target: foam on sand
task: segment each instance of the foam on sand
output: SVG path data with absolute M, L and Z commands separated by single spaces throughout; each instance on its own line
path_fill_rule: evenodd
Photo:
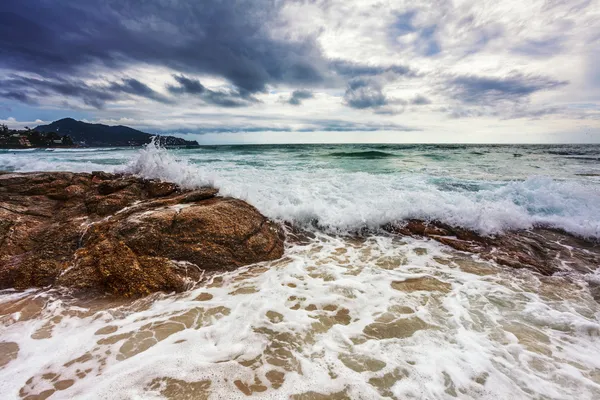
M 19 355 L 4 366 L 0 391 L 10 397 L 53 391 L 53 399 L 85 397 L 90 399 L 179 398 L 192 392 L 196 398 L 243 398 L 250 393 L 258 398 L 287 398 L 291 395 L 322 393 L 341 398 L 420 398 L 443 399 L 457 396 L 478 399 L 501 398 L 568 398 L 593 399 L 600 396 L 599 306 L 585 289 L 585 283 L 561 278 L 542 278 L 524 270 L 516 274 L 452 251 L 434 242 L 383 236 L 350 240 L 318 233 L 308 244 L 291 247 L 285 259 L 213 277 L 193 291 L 178 295 L 157 295 L 131 303 L 111 303 L 106 300 L 77 301 L 51 293 L 3 294 L 1 341 L 17 344 Z

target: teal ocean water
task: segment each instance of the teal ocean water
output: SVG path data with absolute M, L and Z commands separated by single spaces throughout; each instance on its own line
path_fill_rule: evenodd
M 558 228 L 591 240 L 600 239 L 600 145 L 523 146 L 451 145 L 249 145 L 245 146 L 207 146 L 196 149 L 166 150 L 151 146 L 141 149 L 91 149 L 0 151 L 0 170 L 17 171 L 63 170 L 127 172 L 176 182 L 186 187 L 213 185 L 223 194 L 243 198 L 270 217 L 309 232 L 301 241 L 287 240 L 284 258 L 208 277 L 187 293 L 156 294 L 136 301 L 76 298 L 58 288 L 0 292 L 0 394 L 5 398 L 100 399 L 324 399 L 600 399 L 600 306 L 590 292 L 590 283 L 600 283 L 600 273 L 572 273 L 565 263 L 565 272 L 548 278 L 528 271 L 507 268 L 428 239 L 395 236 L 379 229 L 384 224 L 412 218 L 438 220 L 491 235 L 539 226 Z
M 221 188 L 221 193 L 246 199 L 270 217 L 302 224 L 312 224 L 332 230 L 354 230 L 364 227 L 375 228 L 385 223 L 410 218 L 435 219 L 487 233 L 495 233 L 508 229 L 519 229 L 540 225 L 561 228 L 578 235 L 588 237 L 600 237 L 600 145 L 357 145 L 263 145 L 207 146 L 196 149 L 176 150 L 118 148 L 15 151 L 0 151 L 0 170 L 17 171 L 59 170 L 90 172 L 94 170 L 123 171 L 174 181 L 188 187 L 209 184 Z

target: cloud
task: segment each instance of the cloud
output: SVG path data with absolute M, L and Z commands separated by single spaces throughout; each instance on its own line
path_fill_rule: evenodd
M 431 104 L 431 100 L 426 97 L 422 95 L 417 95 L 417 96 L 410 100 L 410 104 L 415 105 L 426 105 Z
M 388 131 L 420 131 L 421 129 L 417 127 L 412 127 L 394 123 L 376 122 L 354 122 L 337 119 L 317 119 L 308 121 L 296 121 L 294 125 L 276 125 L 265 123 L 251 126 L 243 125 L 245 126 L 221 124 L 215 126 L 195 127 L 187 129 L 177 129 L 175 130 L 166 128 L 156 129 L 147 127 L 145 129 L 164 134 L 168 133 L 189 134 L 224 133 L 247 132 L 263 132 L 267 131 L 272 132 L 365 132 Z
M 551 38 L 536 40 L 525 40 L 512 47 L 511 51 L 517 54 L 522 54 L 531 57 L 546 58 L 561 54 L 564 48 L 563 39 L 560 37 L 553 37 Z
M 3 0 L 0 16 L 0 67 L 12 70 L 34 73 L 47 78 L 88 76 L 91 67 L 121 70 L 132 65 L 142 64 L 166 67 L 179 72 L 221 76 L 239 88 L 251 92 L 264 91 L 267 84 L 279 83 L 309 85 L 322 83 L 326 74 L 326 63 L 314 38 L 304 37 L 281 39 L 270 34 L 269 28 L 276 19 L 282 3 L 274 0 L 207 0 L 200 2 L 189 0 L 171 2 L 133 0 L 125 2 L 117 2 L 106 0 L 54 0 L 50 2 L 43 0 Z M 147 96 L 152 94 L 133 82 L 123 82 L 122 89 Z
M 366 122 L 362 123 L 339 120 L 324 120 L 317 120 L 313 122 L 313 127 L 298 130 L 307 132 L 314 131 L 344 132 L 361 131 L 420 131 L 421 129 L 417 127 L 411 127 L 399 124 L 382 122 L 378 123 L 372 122 Z
M 447 135 L 459 141 L 470 134 L 455 126 L 467 127 L 485 141 L 488 135 L 504 140 L 507 126 L 525 128 L 544 132 L 576 126 L 598 127 L 598 108 L 570 110 L 574 104 L 600 104 L 600 75 L 597 71 L 600 37 L 594 28 L 596 19 L 591 0 L 555 0 L 534 5 L 514 1 L 508 9 L 500 2 L 454 2 L 443 0 L 426 3 L 387 1 L 377 5 L 354 0 L 203 0 L 2 0 L 0 10 L 0 107 L 8 106 L 15 110 L 9 114 L 29 121 L 71 116 L 94 120 L 111 119 L 128 126 L 130 120 L 156 127 L 193 129 L 236 125 L 238 131 L 312 129 L 316 132 L 370 129 L 377 123 L 388 124 L 409 120 L 427 122 L 427 129 L 437 132 L 461 132 Z M 349 121 L 327 125 L 314 122 L 329 118 Z M 372 125 L 355 127 L 368 118 Z M 319 107 L 290 106 L 312 103 Z M 324 139 L 341 136 L 321 134 Z M 306 100 L 311 93 L 316 100 Z
M 4 98 L 10 100 L 14 100 L 27 104 L 34 105 L 38 103 L 35 100 L 28 96 L 28 94 L 23 91 L 18 90 L 12 90 L 4 91 L 0 92 L 0 98 Z
M 170 99 L 152 89 L 147 85 L 134 78 L 125 78 L 120 81 L 107 84 L 90 85 L 80 80 L 68 80 L 63 78 L 45 79 L 33 78 L 13 75 L 6 79 L 0 80 L 0 97 L 16 100 L 30 104 L 35 104 L 44 99 L 53 96 L 77 98 L 81 100 L 87 105 L 96 108 L 102 108 L 106 102 L 123 99 L 130 95 L 142 97 L 164 103 L 171 103 Z
M 347 106 L 358 109 L 377 108 L 387 105 L 388 101 L 385 95 L 383 94 L 381 85 L 377 82 L 373 80 L 356 78 L 350 81 L 347 89 L 344 95 L 344 101 Z
M 395 64 L 393 65 L 375 65 L 349 61 L 345 60 L 335 60 L 330 62 L 330 67 L 341 76 L 349 77 L 351 78 L 361 76 L 375 76 L 390 73 L 402 76 L 413 76 L 417 73 L 407 66 Z
M 202 85 L 198 79 L 191 79 L 186 77 L 182 75 L 174 75 L 173 77 L 179 84 L 179 86 L 169 86 L 169 90 L 173 93 L 203 94 L 207 91 L 206 87 Z
M 311 91 L 307 90 L 297 90 L 293 91 L 290 97 L 286 102 L 292 105 L 296 105 L 296 106 L 301 104 L 303 99 L 304 100 L 309 99 L 314 97 L 313 93 Z
M 248 92 L 234 89 L 227 91 L 215 91 L 207 88 L 197 79 L 188 77 L 181 75 L 174 75 L 173 77 L 177 82 L 179 86 L 171 85 L 168 86 L 168 90 L 174 94 L 187 94 L 196 96 L 208 104 L 229 108 L 246 107 L 258 102 L 259 101 Z
M 168 98 L 152 89 L 147 85 L 133 78 L 126 78 L 120 82 L 111 84 L 108 89 L 115 92 L 121 92 L 150 99 L 164 103 L 169 103 L 170 101 Z
M 24 77 L 13 74 L 9 79 L 0 80 L 0 98 L 15 100 L 29 104 L 37 104 L 42 100 L 55 95 L 65 96 L 79 99 L 87 105 L 98 109 L 103 108 L 106 102 L 125 99 L 130 96 L 142 97 L 165 104 L 172 104 L 176 100 L 156 91 L 144 83 L 134 78 L 125 78 L 119 81 L 106 84 L 89 85 L 80 80 L 67 80 L 62 78 L 52 79 L 43 79 Z M 173 76 L 179 84 L 166 86 L 169 92 L 176 95 L 189 94 L 197 96 L 207 104 L 229 108 L 249 106 L 259 101 L 250 94 L 236 89 L 225 91 L 213 91 L 203 86 L 199 80 L 190 78 L 180 75 Z
M 54 95 L 74 97 L 79 98 L 86 104 L 100 109 L 106 101 L 117 99 L 117 95 L 107 87 L 95 87 L 78 80 L 54 79 L 41 79 L 12 75 L 8 78 L 0 80 L 0 97 L 16 100 L 29 104 L 36 104 L 40 99 Z
M 506 101 L 517 102 L 527 98 L 532 94 L 540 91 L 556 89 L 568 84 L 568 81 L 559 81 L 548 77 L 533 75 L 514 74 L 506 77 L 493 77 L 470 75 L 457 76 L 450 79 L 446 84 L 446 90 L 456 99 L 465 103 L 490 105 L 497 102 Z
M 412 34 L 411 44 L 417 52 L 421 55 L 429 57 L 434 56 L 442 51 L 440 42 L 436 38 L 438 28 L 437 24 L 418 25 L 414 22 L 419 11 L 415 10 L 410 10 L 397 15 L 394 21 L 389 28 L 389 34 L 393 42 L 402 37 Z

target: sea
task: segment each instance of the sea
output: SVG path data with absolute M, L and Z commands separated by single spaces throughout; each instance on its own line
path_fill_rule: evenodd
M 434 220 L 493 236 L 516 230 L 551 227 L 591 241 L 600 241 L 600 145 L 468 145 L 297 144 L 291 145 L 225 145 L 183 149 L 165 149 L 152 145 L 142 148 L 97 148 L 0 150 L 0 171 L 38 171 L 125 172 L 175 182 L 186 188 L 213 185 L 224 195 L 246 200 L 266 216 L 282 223 L 289 234 L 283 258 L 208 277 L 185 293 L 161 293 L 135 300 L 84 298 L 59 289 L 0 290 L 0 397 L 40 399 L 280 399 L 600 399 L 600 305 L 593 297 L 588 283 L 600 281 L 600 271 L 585 274 L 564 272 L 548 278 L 527 270 L 504 267 L 426 238 L 392 235 L 380 227 L 410 219 Z

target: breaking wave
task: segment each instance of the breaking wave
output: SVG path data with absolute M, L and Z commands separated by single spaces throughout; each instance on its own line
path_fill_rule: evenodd
M 181 158 L 177 158 L 171 153 L 164 148 L 160 147 L 154 137 L 152 142 L 143 147 L 138 151 L 137 155 L 121 172 L 129 173 L 147 178 L 158 179 L 176 183 L 183 187 L 190 188 L 205 186 L 209 186 L 214 187 L 214 177 L 204 173 L 201 169 L 191 165 L 188 161 Z
M 330 231 L 345 232 L 363 229 L 377 229 L 383 225 L 413 218 L 439 221 L 477 231 L 483 234 L 495 234 L 514 229 L 527 229 L 540 226 L 561 229 L 581 237 L 600 238 L 600 192 L 596 186 L 589 186 L 573 181 L 559 181 L 543 176 L 534 176 L 523 181 L 485 182 L 476 190 L 461 190 L 470 183 L 440 185 L 438 180 L 422 174 L 372 174 L 361 172 L 346 172 L 327 169 L 304 170 L 294 169 L 269 169 L 247 166 L 242 169 L 218 170 L 211 165 L 194 164 L 154 145 L 147 145 L 123 171 L 142 176 L 172 181 L 189 188 L 207 185 L 218 187 L 222 195 L 227 195 L 247 200 L 267 216 L 307 227 L 313 226 Z
M 120 151 L 57 155 L 53 152 L 45 153 L 0 153 L 0 170 L 17 171 L 71 171 L 90 172 L 96 170 L 133 173 L 139 176 L 175 182 L 186 188 L 209 186 L 220 188 L 220 194 L 246 200 L 269 217 L 302 226 L 337 232 L 353 232 L 364 228 L 375 230 L 388 223 L 398 223 L 407 219 L 435 220 L 490 235 L 509 230 L 548 227 L 561 229 L 575 235 L 588 238 L 600 238 L 600 185 L 576 179 L 566 180 L 553 179 L 547 176 L 533 176 L 520 180 L 462 179 L 445 174 L 431 175 L 428 171 L 418 170 L 389 173 L 373 173 L 336 167 L 317 158 L 306 161 L 293 157 L 260 153 L 251 156 L 224 149 L 225 154 L 218 156 L 224 161 L 214 162 L 214 152 L 192 151 L 172 151 L 150 144 L 140 150 L 124 149 Z M 342 157 L 387 157 L 388 153 L 377 151 L 332 153 L 348 155 Z

